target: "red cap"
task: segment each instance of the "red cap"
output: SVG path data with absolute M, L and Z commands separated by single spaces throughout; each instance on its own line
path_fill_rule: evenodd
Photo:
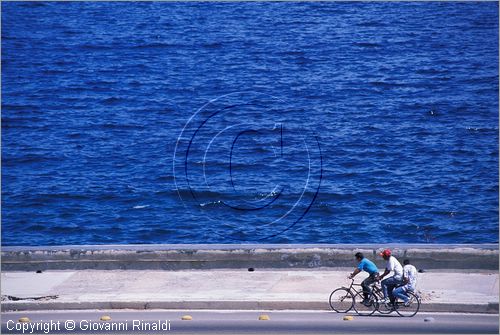
M 391 251 L 390 249 L 386 249 L 381 253 L 380 254 L 381 256 L 385 256 L 390 257 L 391 255 Z

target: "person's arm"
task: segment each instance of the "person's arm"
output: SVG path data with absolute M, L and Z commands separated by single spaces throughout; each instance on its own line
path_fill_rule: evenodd
M 379 280 L 381 280 L 387 275 L 391 272 L 389 271 L 391 270 L 385 269 L 384 273 L 379 277 Z
M 353 272 L 353 273 L 349 275 L 349 279 L 351 279 L 355 277 L 359 272 L 360 272 L 362 271 L 358 268 L 356 268 Z
M 409 283 L 409 280 L 408 276 L 409 272 L 404 268 L 403 269 L 403 284 L 405 285 Z

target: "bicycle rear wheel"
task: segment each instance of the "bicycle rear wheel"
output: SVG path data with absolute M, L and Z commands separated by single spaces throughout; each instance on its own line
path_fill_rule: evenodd
M 405 306 L 404 302 L 400 299 L 396 299 L 395 304 L 395 309 L 398 314 L 403 317 L 412 317 L 418 313 L 420 306 L 420 300 L 418 296 L 412 292 L 406 292 L 406 295 L 410 298 L 408 306 Z
M 329 298 L 329 302 L 331 309 L 339 313 L 347 313 L 353 306 L 354 302 L 354 298 L 352 294 L 348 289 L 344 288 L 338 288 L 331 293 Z
M 354 297 L 354 303 L 353 307 L 356 313 L 361 316 L 367 316 L 371 315 L 377 310 L 378 306 L 378 304 L 375 300 L 373 295 L 374 294 L 370 295 L 369 301 L 365 304 L 363 303 L 364 299 L 363 293 L 359 291 Z

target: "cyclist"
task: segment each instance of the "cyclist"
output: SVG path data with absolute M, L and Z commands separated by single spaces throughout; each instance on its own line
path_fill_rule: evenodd
M 382 290 L 384 295 L 384 303 L 389 299 L 390 303 L 394 303 L 395 298 L 392 294 L 393 289 L 398 286 L 402 283 L 403 268 L 399 262 L 392 254 L 390 249 L 386 249 L 380 254 L 386 262 L 386 268 L 384 272 L 380 277 Z M 386 276 L 392 271 L 394 272 L 393 276 L 382 280 Z
M 403 270 L 403 285 L 396 288 L 392 292 L 394 296 L 402 300 L 405 306 L 409 306 L 409 297 L 404 293 L 411 292 L 415 291 L 417 279 L 417 270 L 414 266 L 410 264 L 410 260 L 406 259 L 403 262 L 404 265 Z
M 369 300 L 368 298 L 371 293 L 371 285 L 377 281 L 379 273 L 376 265 L 371 261 L 365 258 L 361 251 L 355 254 L 356 261 L 358 261 L 358 265 L 356 269 L 349 275 L 349 279 L 353 278 L 359 273 L 363 271 L 367 272 L 370 275 L 365 279 L 361 283 L 363 290 L 363 295 L 364 297 L 363 304 L 369 305 Z

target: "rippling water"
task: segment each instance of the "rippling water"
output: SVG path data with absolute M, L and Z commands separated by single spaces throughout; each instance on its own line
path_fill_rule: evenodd
M 2 3 L 2 244 L 12 245 L 96 244 L 109 243 L 229 243 L 257 241 L 279 243 L 384 243 L 390 242 L 457 243 L 498 242 L 498 3 L 84 3 Z M 207 102 L 234 92 L 204 107 Z

